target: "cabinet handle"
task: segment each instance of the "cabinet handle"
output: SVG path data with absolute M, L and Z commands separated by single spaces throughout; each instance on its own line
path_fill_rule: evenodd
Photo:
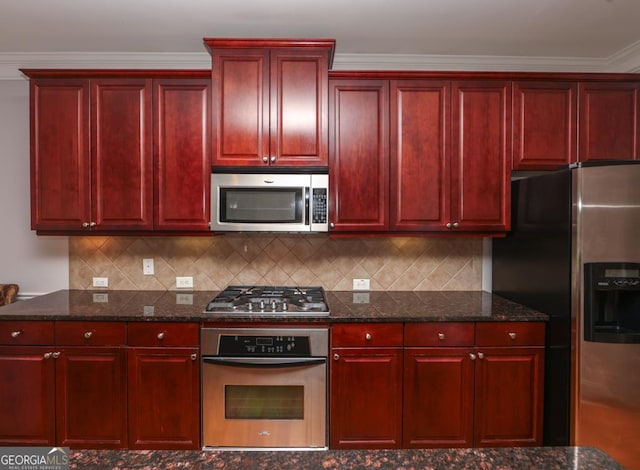
M 267 156 L 263 156 L 262 159 L 262 160 L 264 163 L 268 163 L 268 158 Z
M 456 223 L 453 223 L 453 229 L 457 229 L 459 227 L 459 223 L 458 222 L 454 222 Z
M 90 339 L 92 336 L 93 332 L 92 331 L 88 331 L 84 333 L 84 338 L 86 339 Z
M 337 361 L 340 359 L 340 355 L 338 353 L 334 353 L 333 358 L 336 362 Z
M 190 355 L 192 361 L 195 361 L 197 359 L 197 355 L 198 354 L 194 353 L 192 355 L 191 353 L 191 357 Z
M 438 333 L 438 339 L 440 340 L 444 340 L 445 338 L 445 334 L 443 333 Z
M 517 336 L 518 335 L 514 332 L 509 332 L 508 335 L 511 340 L 516 340 Z
M 52 353 L 50 352 L 46 352 L 48 353 L 44 353 L 43 357 L 46 359 L 50 359 L 52 355 Z
M 55 360 L 56 359 L 60 356 L 60 352 L 54 352 L 53 354 L 52 352 L 52 356 Z
M 472 353 L 470 353 L 469 356 L 472 361 L 476 360 L 476 354 Z
M 371 341 L 372 337 L 373 336 L 369 333 L 365 333 L 365 340 L 367 341 Z
M 275 156 L 271 156 L 270 160 L 272 163 L 276 161 L 276 157 Z
M 163 340 L 165 336 L 165 332 L 161 332 L 157 334 L 157 339 L 159 340 Z
M 450 222 L 446 224 L 446 228 L 450 229 L 452 228 L 452 224 Z
M 484 353 L 480 352 L 478 352 L 477 355 L 478 359 L 483 359 L 484 357 Z
M 92 221 L 91 223 L 90 221 L 89 227 L 94 227 L 98 224 L 97 223 Z
M 15 331 L 11 332 L 11 338 L 16 338 L 22 334 L 22 331 Z
M 83 224 L 82 222 L 82 226 L 83 228 L 87 228 L 89 227 L 89 223 L 85 222 Z

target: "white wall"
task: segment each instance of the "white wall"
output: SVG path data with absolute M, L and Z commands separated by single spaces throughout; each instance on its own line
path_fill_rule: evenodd
M 68 237 L 39 237 L 30 228 L 29 99 L 27 79 L 21 80 L 0 80 L 0 202 L 1 206 L 0 221 L 0 283 L 19 283 L 21 295 L 31 296 L 69 287 Z

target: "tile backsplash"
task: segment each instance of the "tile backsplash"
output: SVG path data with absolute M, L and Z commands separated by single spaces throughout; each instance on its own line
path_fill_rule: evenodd
M 366 238 L 332 238 L 322 235 L 231 234 L 211 237 L 69 237 L 70 264 L 69 283 L 71 289 L 92 289 L 92 277 L 108 277 L 110 290 L 175 290 L 177 276 L 193 276 L 194 290 L 219 290 L 230 284 L 247 285 L 321 285 L 328 290 L 351 290 L 353 278 L 370 278 L 372 290 L 482 290 L 482 240 L 478 238 L 422 238 L 414 237 Z M 143 258 L 154 258 L 155 275 L 143 275 L 142 262 Z

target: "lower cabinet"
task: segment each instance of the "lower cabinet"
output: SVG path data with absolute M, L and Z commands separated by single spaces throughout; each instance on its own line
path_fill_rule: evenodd
M 0 446 L 67 446 L 73 448 L 117 449 L 130 447 L 140 449 L 199 449 L 199 331 L 198 324 L 170 323 L 133 323 L 129 325 L 129 342 L 134 347 L 127 347 L 127 324 L 123 322 L 43 321 L 2 321 L 0 328 Z
M 352 325 L 337 325 L 332 328 L 330 378 L 330 447 L 335 449 L 382 448 L 400 448 L 402 432 L 402 324 L 354 324 Z
M 156 324 L 132 323 L 129 327 L 129 344 L 135 346 L 128 349 L 129 449 L 198 449 L 200 445 L 200 369 L 198 343 L 198 328 L 196 324 L 174 324 L 160 323 Z
M 544 334 L 544 324 L 535 322 L 430 322 L 404 324 L 404 331 L 397 332 L 401 324 L 377 325 L 369 324 L 336 325 L 332 330 L 331 397 L 331 448 L 424 448 L 526 446 L 542 445 Z M 359 346 L 377 342 L 368 347 L 352 347 L 359 336 L 363 338 Z

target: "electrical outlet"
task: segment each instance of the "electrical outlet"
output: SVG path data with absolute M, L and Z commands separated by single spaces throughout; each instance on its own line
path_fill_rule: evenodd
M 150 259 L 143 259 L 143 275 L 154 275 L 154 261 L 151 257 Z
M 370 279 L 353 279 L 353 290 L 370 290 Z
M 104 288 L 108 287 L 108 277 L 93 277 L 93 287 L 100 287 Z
M 176 277 L 176 288 L 181 289 L 189 288 L 193 288 L 193 277 L 189 276 L 180 276 Z
M 193 305 L 193 294 L 189 293 L 180 293 L 176 295 L 176 304 L 179 305 Z

